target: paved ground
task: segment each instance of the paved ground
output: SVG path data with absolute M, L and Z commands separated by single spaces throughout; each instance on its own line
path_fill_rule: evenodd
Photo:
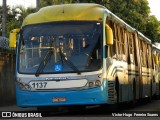
M 155 119 L 159 120 L 160 118 L 160 100 L 154 100 L 150 103 L 146 103 L 142 102 L 137 104 L 137 105 L 130 107 L 129 104 L 125 104 L 118 106 L 120 107 L 114 106 L 97 106 L 87 107 L 86 111 L 73 112 L 69 111 L 63 110 L 59 112 L 55 112 L 47 113 L 47 116 L 43 116 L 44 113 L 40 114 L 42 115 L 42 118 L 9 118 L 15 120 L 19 119 L 28 120 L 32 120 L 30 119 L 37 120 L 41 119 L 58 120 L 62 119 L 65 120 L 71 120 L 75 119 L 80 120 L 86 120 L 90 119 L 95 120 L 101 120 L 112 119 L 110 120 L 128 119 L 130 115 L 130 119 L 138 119 L 138 118 L 143 120 L 144 119 Z M 18 112 L 22 113 L 23 112 L 30 112 L 32 113 L 37 112 L 36 109 L 37 108 L 21 108 L 14 105 L 12 106 L 0 107 L 0 111 L 2 112 L 7 111 Z M 110 111 L 113 109 L 117 109 L 117 111 L 113 112 Z M 135 114 L 143 116 L 141 117 L 134 117 L 137 115 Z M 144 115 L 150 116 L 150 117 L 145 117 Z M 151 116 L 152 114 L 154 117 Z M 155 116 L 158 115 L 158 117 Z

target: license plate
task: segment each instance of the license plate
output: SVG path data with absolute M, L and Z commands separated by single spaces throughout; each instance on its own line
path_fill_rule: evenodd
M 34 81 L 29 83 L 32 88 L 35 89 L 45 89 L 47 85 L 47 82 L 43 81 L 36 81 L 38 82 Z
M 52 102 L 65 102 L 66 100 L 66 98 L 64 97 L 56 97 L 58 98 L 54 98 L 53 97 Z

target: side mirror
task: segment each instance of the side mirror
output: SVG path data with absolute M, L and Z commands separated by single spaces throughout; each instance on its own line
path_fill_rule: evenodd
M 106 24 L 105 26 L 106 38 L 106 44 L 109 45 L 113 45 L 113 33 L 111 28 Z
M 16 28 L 18 29 L 14 29 L 10 32 L 9 39 L 9 47 L 12 48 L 16 48 L 16 45 L 17 35 L 20 31 L 20 29 Z
M 154 55 L 154 61 L 157 66 L 159 64 L 158 57 L 157 55 Z

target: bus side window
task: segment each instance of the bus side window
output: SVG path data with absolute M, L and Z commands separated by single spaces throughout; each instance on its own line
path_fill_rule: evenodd
M 139 47 L 140 51 L 141 60 L 141 64 L 143 67 L 143 56 L 142 45 L 142 41 L 139 37 L 139 45 L 140 49 Z
M 144 64 L 143 62 L 145 68 L 146 66 L 147 68 L 147 58 L 146 60 L 147 52 L 147 47 L 146 49 L 147 45 L 143 40 L 143 45 L 142 43 L 143 47 L 143 52 Z
M 125 61 L 126 61 L 126 39 L 125 34 L 126 36 L 125 30 L 126 29 L 122 28 L 122 60 Z
M 133 40 L 134 50 L 134 55 L 135 65 L 138 66 L 138 60 L 136 54 L 137 54 L 136 51 L 136 37 L 134 32 L 133 38 L 134 42 Z
M 111 48 L 110 47 L 111 51 L 111 56 L 113 59 L 117 59 L 116 50 L 117 50 L 116 43 L 116 38 L 115 34 L 116 30 L 115 32 L 115 26 L 114 28 L 115 24 L 113 23 L 110 25 L 112 26 L 113 34 L 113 39 L 114 41 L 112 46 L 110 46 Z
M 153 68 L 151 57 L 151 46 L 150 45 L 146 45 L 148 46 L 148 64 L 149 68 Z
M 117 46 L 117 51 L 118 59 L 124 61 L 126 61 L 126 38 L 125 34 L 126 36 L 125 30 L 122 26 L 118 25 L 117 26 L 117 32 L 116 36 L 117 36 L 116 40 Z
M 116 25 L 117 24 L 113 23 L 113 36 L 114 42 L 112 46 L 111 47 L 111 57 L 115 59 L 119 58 L 118 57 L 118 50 L 117 37 L 117 30 Z
M 135 64 L 135 60 L 134 57 L 135 59 L 134 55 L 135 56 L 134 52 L 135 54 L 134 49 L 134 38 L 133 34 L 131 34 L 132 44 L 132 63 Z
M 114 25 L 115 25 L 112 20 L 108 17 L 106 19 L 106 24 L 109 25 L 113 32 L 113 38 L 114 40 L 113 45 L 109 46 L 108 47 L 108 54 L 107 52 L 108 55 L 106 56 L 111 57 L 115 59 L 116 59 L 116 45 L 115 36 L 115 32 Z

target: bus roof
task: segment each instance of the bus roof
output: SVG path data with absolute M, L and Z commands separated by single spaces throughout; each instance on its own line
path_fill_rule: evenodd
M 122 26 L 126 27 L 127 30 L 131 32 L 136 32 L 136 30 L 140 39 L 141 39 L 151 44 L 151 40 L 146 37 L 140 32 L 126 23 L 125 22 L 110 11 L 108 9 L 101 5 L 92 3 L 81 3 L 77 4 L 65 4 L 49 6 L 42 8 L 37 12 L 35 13 L 33 13 L 27 16 L 23 22 L 22 26 L 26 26 L 27 25 L 51 22 L 58 21 L 98 21 L 103 20 L 104 14 L 104 12 L 107 12 L 111 19 L 116 22 L 120 24 Z
M 153 50 L 155 50 L 159 52 L 160 52 L 160 50 L 159 45 L 153 44 L 152 45 Z
M 151 44 L 151 40 L 145 36 L 140 32 L 134 28 L 132 27 L 121 19 L 117 16 L 107 9 L 104 10 L 109 14 L 109 15 L 112 20 L 113 21 L 118 23 L 122 26 L 126 28 L 128 31 L 133 32 L 137 32 L 140 39 L 141 39 Z
M 94 20 L 98 21 L 103 19 L 104 7 L 100 5 L 96 4 L 82 3 L 84 4 L 68 4 L 56 5 L 45 7 L 39 10 L 38 12 L 28 15 L 25 19 L 22 26 L 33 24 L 35 24 L 47 22 L 60 21 L 66 21 L 83 20 L 85 21 L 90 20 L 94 21 Z

